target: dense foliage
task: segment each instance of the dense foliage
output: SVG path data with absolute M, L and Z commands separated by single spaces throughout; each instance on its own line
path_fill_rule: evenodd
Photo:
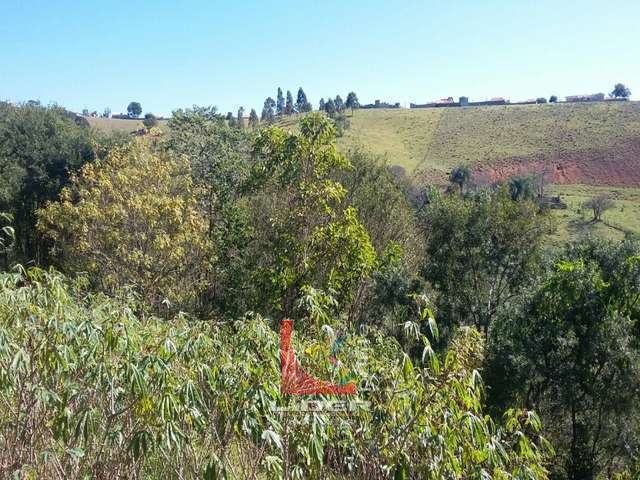
M 544 440 L 536 435 L 540 422 L 532 412 L 507 411 L 503 428 L 482 413 L 482 384 L 476 369 L 482 360 L 482 338 L 471 329 L 458 332 L 445 359 L 436 357 L 424 337 L 416 339 L 426 345 L 425 365 L 414 366 L 395 341 L 372 331 L 365 335 L 348 335 L 349 357 L 344 359 L 371 390 L 360 395 L 372 403 L 372 409 L 359 409 L 348 415 L 296 414 L 275 409 L 289 405 L 292 399 L 282 398 L 278 389 L 278 337 L 260 317 L 227 324 L 193 321 L 181 315 L 168 321 L 136 316 L 138 300 L 125 292 L 120 300 L 82 293 L 81 285 L 67 283 L 61 275 L 36 270 L 14 274 L 0 274 L 0 457 L 0 473 L 4 478 L 15 473 L 26 478 L 319 478 L 347 475 L 358 478 L 384 478 L 391 474 L 398 478 L 539 478 L 545 475 L 542 461 L 547 451 Z M 315 352 L 329 347 L 302 337 L 295 342 Z
M 46 245 L 36 233 L 36 210 L 43 206 L 45 202 L 55 200 L 62 189 L 67 183 L 71 174 L 78 169 L 86 162 L 95 158 L 89 130 L 76 124 L 73 114 L 57 106 L 45 107 L 35 103 L 16 106 L 0 102 L 0 212 L 12 213 L 16 235 L 16 245 L 15 252 L 21 262 L 33 261 L 40 262 L 46 260 L 47 250 Z
M 113 292 L 123 285 L 133 285 L 147 304 L 157 307 L 161 304 L 187 306 L 197 298 L 198 293 L 204 290 L 206 277 L 212 252 L 206 235 L 207 223 L 200 214 L 188 163 L 171 159 L 154 154 L 145 140 L 137 140 L 126 147 L 112 150 L 106 158 L 84 166 L 77 177 L 73 178 L 70 186 L 63 190 L 58 202 L 51 203 L 39 212 L 41 229 L 54 244 L 52 253 L 63 270 L 89 273 L 94 284 L 103 291 Z
M 311 106 L 301 88 L 296 101 L 289 91 L 265 102 L 265 127 L 252 109 L 248 126 L 207 106 L 175 111 L 166 129 L 146 128 L 134 136 L 97 134 L 59 107 L 0 105 L 0 478 L 307 478 L 632 479 L 640 472 L 640 426 L 637 422 L 640 386 L 640 247 L 631 238 L 617 244 L 586 239 L 557 249 L 547 240 L 554 229 L 540 189 L 532 177 L 515 177 L 504 184 L 481 187 L 465 165 L 451 170 L 449 189 L 426 185 L 360 150 L 341 152 L 335 146 L 347 109 L 359 108 L 356 94 L 330 99 L 332 112 L 300 115 L 299 124 L 287 130 L 276 116 L 307 112 Z M 353 378 L 360 384 L 348 412 L 295 411 L 301 400 L 346 400 L 281 394 L 277 326 L 286 316 L 295 319 L 294 347 L 303 368 L 318 378 L 340 383 Z

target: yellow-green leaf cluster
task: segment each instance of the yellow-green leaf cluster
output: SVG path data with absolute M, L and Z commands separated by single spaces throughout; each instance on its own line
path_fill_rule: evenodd
M 94 283 L 103 290 L 112 291 L 123 285 L 132 285 L 149 304 L 158 306 L 161 302 L 180 305 L 193 301 L 206 285 L 206 274 L 210 267 L 211 253 L 207 237 L 207 223 L 199 212 L 196 194 L 189 172 L 189 165 L 185 159 L 166 158 L 153 153 L 145 139 L 138 139 L 127 146 L 113 149 L 107 157 L 86 165 L 61 194 L 59 201 L 51 203 L 39 212 L 39 229 L 53 241 L 53 251 L 65 269 L 78 272 L 87 272 Z

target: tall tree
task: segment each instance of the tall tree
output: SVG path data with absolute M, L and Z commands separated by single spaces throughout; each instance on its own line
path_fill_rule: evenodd
M 276 127 L 262 129 L 254 146 L 255 165 L 254 184 L 271 193 L 268 197 L 260 196 L 254 207 L 255 215 L 254 224 L 263 234 L 256 238 L 255 245 L 261 250 L 249 256 L 257 263 L 253 268 L 259 283 L 257 304 L 270 305 L 273 313 L 279 316 L 291 315 L 305 308 L 300 302 L 307 291 L 320 290 L 331 294 L 340 305 L 349 305 L 361 283 L 372 271 L 376 256 L 368 234 L 358 219 L 356 210 L 343 203 L 346 191 L 333 177 L 350 164 L 335 148 L 335 127 L 331 121 L 319 113 L 312 113 L 302 120 L 299 133 L 292 133 Z
M 140 103 L 138 102 L 130 102 L 128 106 L 127 107 L 127 112 L 128 116 L 135 118 L 139 117 L 142 112 L 142 108 Z
M 601 478 L 616 478 L 609 469 L 614 465 L 638 468 L 636 453 L 640 447 L 639 425 L 637 407 L 640 401 L 640 350 L 638 346 L 638 327 L 640 320 L 640 249 L 636 243 L 627 241 L 616 244 L 596 239 L 587 239 L 569 246 L 556 259 L 552 268 L 520 310 L 498 320 L 490 336 L 489 374 L 490 402 L 503 407 L 515 403 L 524 404 L 538 412 L 549 429 L 549 434 L 556 450 L 557 477 L 578 480 Z M 631 473 L 619 478 L 639 478 Z
M 279 86 L 277 91 L 276 110 L 276 114 L 279 115 L 283 115 L 285 111 L 285 101 L 282 90 Z
M 230 127 L 234 127 L 236 126 L 236 122 L 232 112 L 228 112 L 225 118 L 227 120 L 229 128 Z
M 335 106 L 337 112 L 341 112 L 344 108 L 344 102 L 340 95 L 337 95 L 334 100 Z
M 324 98 L 321 98 L 319 102 L 319 111 L 325 111 L 325 102 Z
M 355 92 L 349 92 L 347 96 L 346 102 L 345 105 L 346 107 L 351 109 L 352 111 L 352 115 L 355 109 L 359 108 L 359 104 L 357 96 Z
M 621 83 L 617 83 L 614 87 L 613 91 L 611 92 L 611 96 L 615 97 L 616 98 L 628 98 L 631 94 L 631 93 L 630 89 L 625 86 L 625 85 Z
M 303 113 L 311 111 L 311 106 L 303 89 L 300 87 L 297 94 L 296 108 L 299 113 Z
M 253 129 L 257 128 L 257 127 L 259 123 L 259 119 L 255 109 L 252 108 L 250 112 L 249 119 L 249 127 Z
M 287 90 L 286 96 L 285 113 L 287 115 L 291 115 L 295 112 L 295 107 L 292 94 L 291 94 L 290 90 Z
M 145 139 L 137 139 L 134 143 L 122 149 L 113 149 L 107 158 L 85 165 L 78 176 L 73 178 L 70 186 L 62 191 L 59 202 L 48 203 L 46 208 L 39 211 L 39 228 L 51 237 L 64 266 L 74 271 L 89 272 L 95 287 L 114 293 L 125 284 L 137 286 L 139 292 L 148 304 L 160 308 L 165 299 L 178 306 L 183 306 L 196 298 L 198 293 L 206 287 L 207 280 L 202 269 L 206 270 L 210 256 L 206 219 L 199 212 L 198 198 L 190 175 L 186 157 L 175 159 L 156 156 Z
M 551 230 L 550 217 L 540 213 L 537 205 L 529 201 L 513 201 L 507 187 L 503 186 L 494 192 L 477 192 L 471 197 L 436 194 L 421 213 L 421 224 L 427 246 L 426 253 L 427 260 L 423 269 L 424 278 L 439 292 L 437 305 L 444 325 L 448 327 L 471 322 L 485 333 L 493 320 L 523 293 L 540 268 L 546 236 Z
M 274 115 L 274 108 L 276 104 L 274 100 L 269 96 L 265 101 L 263 107 L 261 118 L 262 121 L 272 122 Z
M 14 252 L 19 262 L 47 263 L 47 252 L 46 243 L 36 232 L 36 211 L 46 203 L 55 200 L 72 175 L 85 163 L 96 158 L 89 129 L 79 125 L 73 114 L 59 107 L 44 107 L 35 102 L 16 106 L 0 102 L 0 212 L 12 214 L 16 237 Z
M 240 106 L 238 110 L 237 117 L 237 127 L 241 129 L 244 128 L 244 107 Z
M 335 115 L 337 110 L 336 107 L 335 103 L 333 99 L 329 98 L 327 102 L 325 104 L 325 110 L 327 114 L 331 117 Z

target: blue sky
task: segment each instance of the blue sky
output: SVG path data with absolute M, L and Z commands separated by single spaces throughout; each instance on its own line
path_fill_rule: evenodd
M 319 98 L 355 90 L 362 104 L 378 98 L 405 104 L 464 94 L 476 100 L 500 95 L 513 100 L 535 97 L 611 91 L 614 82 L 623 82 L 640 97 L 640 1 L 546 1 L 498 0 L 416 1 L 340 0 L 304 1 L 128 0 L 124 1 L 0 0 L 2 16 L 0 23 L 0 99 L 19 101 L 31 99 L 58 103 L 78 112 L 82 109 L 124 111 L 129 100 L 140 101 L 144 110 L 167 115 L 175 108 L 194 105 L 216 105 L 222 111 L 236 111 L 240 105 L 260 111 L 264 98 L 275 95 L 278 85 L 295 93 L 301 85 L 316 108 Z

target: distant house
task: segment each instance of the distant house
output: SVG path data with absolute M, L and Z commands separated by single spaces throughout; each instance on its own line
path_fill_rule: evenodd
M 581 102 L 600 101 L 604 101 L 605 97 L 604 93 L 598 93 L 594 94 L 578 95 L 566 96 L 564 101 L 573 103 L 574 102 Z
M 380 109 L 391 108 L 400 108 L 400 103 L 398 102 L 392 104 L 376 99 L 374 103 L 375 104 L 367 104 L 362 106 L 361 108 L 367 109 L 382 108 Z

